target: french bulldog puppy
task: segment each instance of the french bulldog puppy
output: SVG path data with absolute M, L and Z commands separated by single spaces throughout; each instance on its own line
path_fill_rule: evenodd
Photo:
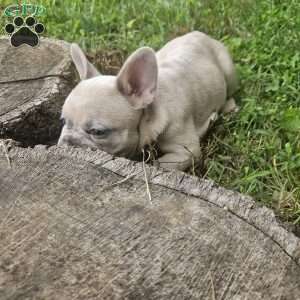
M 160 166 L 173 169 L 185 170 L 196 160 L 200 157 L 200 144 L 199 140 L 207 131 L 211 122 L 216 120 L 219 112 L 228 112 L 236 109 L 235 100 L 231 97 L 238 87 L 234 65 L 231 58 L 225 47 L 219 42 L 200 32 L 192 32 L 168 42 L 161 50 L 156 53 L 149 47 L 142 47 L 129 56 L 117 76 L 102 76 L 87 59 L 77 44 L 71 44 L 71 56 L 80 76 L 81 80 L 67 98 L 63 106 L 62 113 L 64 124 L 58 143 L 82 147 L 98 148 L 115 155 L 131 158 L 139 152 L 144 146 L 155 142 L 163 154 L 158 160 Z

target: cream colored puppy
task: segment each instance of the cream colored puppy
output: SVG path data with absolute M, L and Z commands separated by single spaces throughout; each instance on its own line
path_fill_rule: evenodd
M 82 80 L 70 94 L 63 105 L 62 114 L 65 123 L 57 145 L 67 144 L 75 146 L 97 148 L 118 156 L 132 157 L 139 152 L 146 145 L 156 141 L 163 155 L 157 160 L 162 167 L 184 170 L 190 166 L 200 155 L 200 145 L 199 140 L 206 132 L 211 121 L 216 119 L 218 112 L 226 112 L 236 109 L 234 99 L 230 98 L 237 88 L 237 83 L 234 66 L 231 58 L 225 47 L 219 42 L 200 32 L 192 32 L 168 42 L 157 54 L 150 48 L 144 47 L 137 50 L 128 58 L 117 76 L 108 76 L 100 75 L 96 69 L 87 59 L 77 44 L 71 44 L 71 56 Z

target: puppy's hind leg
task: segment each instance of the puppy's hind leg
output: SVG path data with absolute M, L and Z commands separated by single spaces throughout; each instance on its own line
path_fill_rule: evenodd
M 219 44 L 219 49 L 218 54 L 217 56 L 222 70 L 225 77 L 227 88 L 227 100 L 223 107 L 222 106 L 221 112 L 225 114 L 227 113 L 231 113 L 238 112 L 239 108 L 236 104 L 235 100 L 232 96 L 238 89 L 238 80 L 234 64 L 225 46 Z
M 238 89 L 239 85 L 235 67 L 231 57 L 226 47 L 221 43 L 217 41 L 214 41 L 214 50 L 216 58 L 217 58 L 218 64 L 222 71 L 224 75 L 226 81 L 227 89 L 227 97 L 230 98 Z

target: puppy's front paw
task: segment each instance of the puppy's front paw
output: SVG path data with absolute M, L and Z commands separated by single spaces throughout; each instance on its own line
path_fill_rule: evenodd
M 192 166 L 193 159 L 191 158 L 183 157 L 176 153 L 170 153 L 164 155 L 157 160 L 155 161 L 154 165 L 160 167 L 171 170 L 178 170 L 183 171 L 187 169 L 191 164 Z
M 181 170 L 177 167 L 176 163 L 161 162 L 158 160 L 157 160 L 153 162 L 153 165 L 156 167 L 161 167 L 165 169 L 172 170 Z

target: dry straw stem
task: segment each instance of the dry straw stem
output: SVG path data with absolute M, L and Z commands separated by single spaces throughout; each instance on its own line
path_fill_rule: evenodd
M 1 145 L 5 156 L 9 166 L 10 169 L 11 167 L 11 162 L 8 152 L 7 148 L 4 142 L 2 141 L 1 140 Z
M 152 204 L 152 198 L 149 186 L 148 178 L 146 170 L 146 165 L 145 165 L 148 160 L 149 160 L 150 154 L 148 157 L 147 161 L 145 161 L 145 153 L 144 149 L 142 149 L 143 159 L 142 163 L 143 167 L 145 180 L 147 192 L 150 203 Z

